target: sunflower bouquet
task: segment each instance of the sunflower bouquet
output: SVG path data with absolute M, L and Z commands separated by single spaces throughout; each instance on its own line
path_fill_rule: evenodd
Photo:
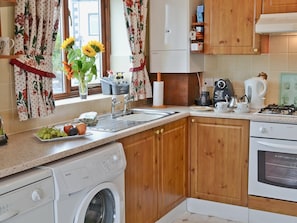
M 104 45 L 100 42 L 96 40 L 89 41 L 86 45 L 82 46 L 82 48 L 74 48 L 75 41 L 75 37 L 69 37 L 62 43 L 61 48 L 66 50 L 67 56 L 67 61 L 63 61 L 64 70 L 68 80 L 75 78 L 79 81 L 80 86 L 84 85 L 92 80 L 93 77 L 97 77 L 96 56 L 99 53 L 105 51 Z

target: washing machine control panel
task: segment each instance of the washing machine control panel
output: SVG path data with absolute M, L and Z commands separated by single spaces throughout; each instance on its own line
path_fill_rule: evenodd
M 107 172 L 112 171 L 116 171 L 117 169 L 121 169 L 123 165 L 123 160 L 121 160 L 121 154 L 118 153 L 120 152 L 116 152 L 112 154 L 107 154 L 105 158 L 105 159 L 102 160 L 102 164 L 106 170 Z
M 122 144 L 118 143 L 112 143 L 86 152 L 77 156 L 71 157 L 62 161 L 58 162 L 51 166 L 55 177 L 58 189 L 57 192 L 59 196 L 63 194 L 73 194 L 87 187 L 98 184 L 98 183 L 107 181 L 113 178 L 123 172 L 126 166 L 126 160 Z

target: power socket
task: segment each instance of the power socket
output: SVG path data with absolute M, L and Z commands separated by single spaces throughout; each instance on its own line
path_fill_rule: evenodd
M 214 82 L 213 78 L 204 78 L 203 81 L 203 86 L 206 87 L 214 87 Z

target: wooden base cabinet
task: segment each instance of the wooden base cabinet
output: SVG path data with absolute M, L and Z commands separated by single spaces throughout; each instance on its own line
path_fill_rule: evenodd
M 189 118 L 190 132 L 190 197 L 236 205 L 247 206 L 247 201 L 248 193 L 247 189 L 248 183 L 248 165 L 249 121 L 244 120 L 196 117 Z
M 123 144 L 127 161 L 127 165 L 125 173 L 125 178 L 126 222 L 130 222 L 153 223 L 177 205 L 186 198 L 186 159 L 187 143 L 186 139 L 187 131 L 187 122 L 185 118 L 132 136 L 130 136 L 119 141 Z

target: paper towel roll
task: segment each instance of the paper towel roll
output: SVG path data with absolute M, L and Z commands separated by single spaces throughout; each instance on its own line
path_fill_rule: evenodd
M 164 92 L 164 82 L 162 81 L 154 81 L 153 84 L 153 106 L 163 106 Z

